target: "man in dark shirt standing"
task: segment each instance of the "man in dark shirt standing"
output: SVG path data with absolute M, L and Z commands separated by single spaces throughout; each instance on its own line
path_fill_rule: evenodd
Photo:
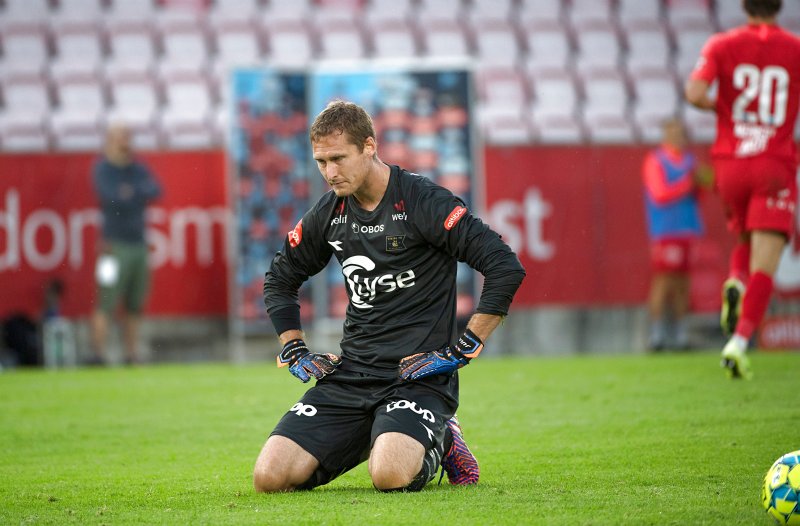
M 422 489 L 434 476 L 441 463 L 452 484 L 474 484 L 480 475 L 477 462 L 465 443 L 455 415 L 458 404 L 458 370 L 480 354 L 484 342 L 504 317 L 525 273 L 517 257 L 498 235 L 471 214 L 461 199 L 427 179 L 382 162 L 377 155 L 377 141 L 371 117 L 354 103 L 335 101 L 316 117 L 310 131 L 313 154 L 322 175 L 331 188 L 287 235 L 283 251 L 276 254 L 265 277 L 264 292 L 267 311 L 284 348 L 276 360 L 305 383 L 313 376 L 317 381 L 278 423 L 259 455 L 254 470 L 254 487 L 261 492 L 287 491 L 322 486 L 367 459 L 373 486 L 382 491 Z M 342 267 L 349 299 L 341 344 L 341 355 L 312 353 L 303 341 L 297 292 L 303 282 L 324 268 L 333 255 Z M 456 333 L 456 262 L 464 261 L 486 277 L 479 304 L 462 335 Z
M 102 229 L 96 269 L 96 277 L 98 284 L 97 299 L 91 323 L 93 354 L 90 364 L 104 364 L 107 358 L 105 348 L 110 318 L 121 301 L 123 305 L 122 319 L 125 359 L 127 363 L 137 363 L 138 333 L 140 318 L 149 286 L 149 273 L 147 263 L 148 250 L 145 240 L 145 212 L 147 204 L 161 195 L 160 186 L 147 167 L 133 158 L 130 132 L 126 127 L 118 126 L 110 128 L 107 135 L 104 156 L 94 165 L 93 182 L 99 201 L 102 218 Z

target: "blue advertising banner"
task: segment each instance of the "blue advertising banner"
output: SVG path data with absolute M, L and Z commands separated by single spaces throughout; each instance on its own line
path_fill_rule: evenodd
M 306 72 L 291 72 L 260 69 L 234 71 L 232 78 L 232 93 L 230 153 L 233 195 L 236 213 L 235 229 L 236 263 L 232 308 L 237 321 L 242 322 L 244 333 L 272 331 L 263 306 L 263 278 L 272 257 L 282 247 L 287 234 L 311 204 L 311 188 L 308 176 L 308 160 L 310 147 L 307 135 L 306 90 Z M 309 291 L 303 289 L 301 293 L 302 313 L 307 318 L 313 315 Z

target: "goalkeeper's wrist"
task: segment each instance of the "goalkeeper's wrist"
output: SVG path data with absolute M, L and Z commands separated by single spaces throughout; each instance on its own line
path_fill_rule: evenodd
M 464 358 L 468 362 L 478 356 L 483 349 L 483 342 L 474 332 L 467 328 L 463 334 L 459 337 L 454 349 L 456 355 Z
M 277 363 L 278 367 L 291 366 L 302 356 L 309 353 L 309 351 L 304 340 L 300 338 L 296 338 L 285 343 L 281 352 L 277 357 Z

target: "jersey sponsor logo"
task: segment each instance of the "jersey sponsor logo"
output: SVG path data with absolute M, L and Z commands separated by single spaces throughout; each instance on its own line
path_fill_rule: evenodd
M 347 220 L 347 215 L 339 215 L 331 220 L 330 225 L 330 226 L 342 224 L 346 224 Z
M 359 225 L 354 222 L 351 226 L 353 233 L 371 234 L 383 232 L 385 227 L 383 224 L 373 226 L 371 225 L 367 226 L 363 225 Z
M 398 203 L 394 203 L 394 208 L 399 212 L 404 212 L 405 210 L 405 205 L 404 200 L 401 199 Z
M 396 275 L 390 274 L 385 274 L 374 278 L 364 277 L 362 273 L 372 271 L 377 267 L 369 257 L 359 255 L 350 257 L 342 262 L 342 272 L 346 280 L 350 295 L 351 304 L 356 308 L 363 309 L 373 309 L 372 301 L 376 298 L 378 293 L 388 293 L 399 289 L 413 287 L 415 283 L 415 275 L 413 270 L 406 270 Z
M 406 248 L 404 242 L 405 235 L 395 235 L 391 236 L 386 236 L 386 252 L 396 252 L 404 250 Z
M 456 225 L 467 212 L 467 208 L 462 206 L 456 206 L 447 217 L 444 222 L 444 228 L 449 231 Z
M 396 221 L 400 220 L 404 221 L 407 220 L 407 216 L 406 212 L 401 212 L 399 213 L 391 214 L 392 221 Z
M 435 420 L 432 412 L 417 405 L 416 402 L 412 402 L 407 400 L 399 400 L 387 404 L 386 409 L 387 413 L 397 409 L 407 409 L 412 411 L 417 414 L 421 415 L 423 419 L 434 424 Z
M 317 413 L 317 409 L 312 405 L 307 405 L 300 402 L 294 404 L 290 410 L 290 412 L 293 412 L 300 416 L 314 417 Z
M 301 243 L 302 237 L 302 218 L 296 225 L 292 231 L 288 232 L 288 238 L 290 246 L 293 248 L 297 247 Z

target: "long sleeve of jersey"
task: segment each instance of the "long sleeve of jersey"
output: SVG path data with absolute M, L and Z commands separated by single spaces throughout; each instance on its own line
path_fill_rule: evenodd
M 300 329 L 300 309 L 298 295 L 299 288 L 307 279 L 321 271 L 330 259 L 331 251 L 326 247 L 327 243 L 319 236 L 320 232 L 317 227 L 319 207 L 314 207 L 297 224 L 293 230 L 288 233 L 283 250 L 277 253 L 265 275 L 263 290 L 267 312 L 278 334 L 291 329 Z
M 646 158 L 643 167 L 643 177 L 646 190 L 656 204 L 663 205 L 680 199 L 694 191 L 694 182 L 692 176 L 692 171 L 687 171 L 682 177 L 671 183 L 667 179 L 664 169 L 655 154 L 651 153 Z
M 431 184 L 427 191 L 420 194 L 417 206 L 423 213 L 418 215 L 429 223 L 424 233 L 429 242 L 484 275 L 484 283 L 476 312 L 485 314 L 506 315 L 515 294 L 525 276 L 525 271 L 516 255 L 497 233 L 492 230 L 478 218 L 471 214 L 462 201 L 446 189 Z

